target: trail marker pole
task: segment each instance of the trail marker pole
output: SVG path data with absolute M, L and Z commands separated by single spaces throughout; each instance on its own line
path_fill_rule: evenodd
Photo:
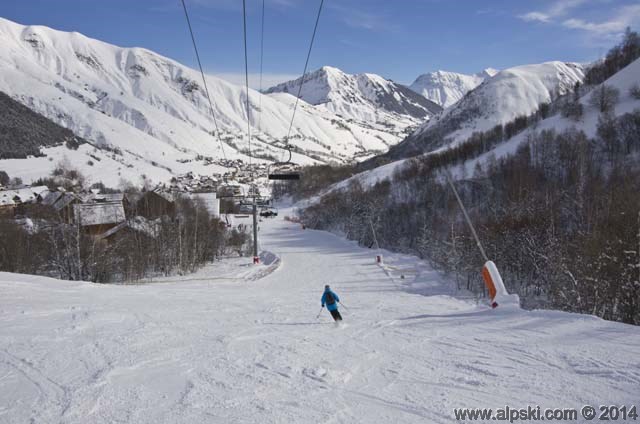
M 482 271 L 482 276 L 491 298 L 491 307 L 495 309 L 498 305 L 496 298 L 497 295 L 504 296 L 508 294 L 495 263 L 489 260 L 463 203 L 449 175 L 445 172 L 446 179 L 453 192 L 462 211 L 466 221 L 470 229 L 482 256 L 485 262 Z

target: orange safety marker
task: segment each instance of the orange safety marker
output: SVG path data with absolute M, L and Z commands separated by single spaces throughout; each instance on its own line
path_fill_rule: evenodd
M 508 295 L 505 287 L 501 277 L 494 262 L 488 260 L 483 267 L 482 271 L 482 275 L 489 293 L 492 308 L 496 308 L 498 305 L 496 298 L 499 295 L 505 296 Z

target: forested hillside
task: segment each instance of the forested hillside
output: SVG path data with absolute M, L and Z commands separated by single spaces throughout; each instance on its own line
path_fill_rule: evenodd
M 66 143 L 69 148 L 76 148 L 85 141 L 75 135 L 69 130 L 60 126 L 16 101 L 4 93 L 0 91 L 0 159 L 17 158 L 25 158 L 29 156 L 38 156 L 42 155 L 40 148 L 60 145 Z

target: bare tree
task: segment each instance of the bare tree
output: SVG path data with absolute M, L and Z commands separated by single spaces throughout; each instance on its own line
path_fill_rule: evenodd
M 592 93 L 589 101 L 591 106 L 596 108 L 602 113 L 608 113 L 613 111 L 613 109 L 618 102 L 620 97 L 620 93 L 618 89 L 614 87 L 604 84 L 602 84 L 599 88 L 595 89 Z

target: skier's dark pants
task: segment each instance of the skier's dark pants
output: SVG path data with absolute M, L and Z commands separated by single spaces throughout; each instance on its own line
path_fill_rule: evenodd
M 338 310 L 333 310 L 335 311 L 330 311 L 330 312 L 332 316 L 335 321 L 342 321 L 342 318 Z

